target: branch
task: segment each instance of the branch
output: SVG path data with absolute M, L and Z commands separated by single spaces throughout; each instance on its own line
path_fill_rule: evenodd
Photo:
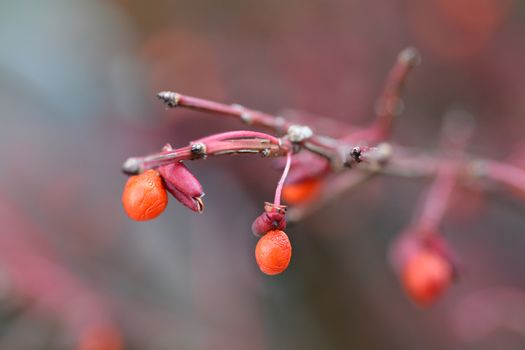
M 423 234 L 432 234 L 438 231 L 439 226 L 445 214 L 451 194 L 459 176 L 461 168 L 463 164 L 464 151 L 474 128 L 474 120 L 471 115 L 461 111 L 454 111 L 445 116 L 443 124 L 440 148 L 447 158 L 442 160 L 437 168 L 437 173 L 433 183 L 423 198 L 423 208 L 414 225 Z
M 216 134 L 193 142 L 188 146 L 183 147 L 173 150 L 167 150 L 144 157 L 132 157 L 127 159 L 122 166 L 122 170 L 125 174 L 132 175 L 140 173 L 146 170 L 184 160 L 192 160 L 214 156 L 240 154 L 259 154 L 266 157 L 273 156 L 283 156 L 292 150 L 292 146 L 290 142 L 286 140 L 278 139 L 271 135 L 249 131 L 239 131 Z
M 288 122 L 282 117 L 276 117 L 262 112 L 249 109 L 237 104 L 228 105 L 190 96 L 168 91 L 158 92 L 157 97 L 169 108 L 179 107 L 191 109 L 235 118 L 247 124 L 266 128 L 274 131 L 279 134 L 284 134 L 292 124 Z
M 258 111 L 246 108 L 238 104 L 228 105 L 207 100 L 180 94 L 173 92 L 165 91 L 157 94 L 157 96 L 168 108 L 180 107 L 192 109 L 224 116 L 228 116 L 233 117 L 247 124 L 261 127 L 269 129 L 280 135 L 284 134 L 294 143 L 305 147 L 310 151 L 330 160 L 335 167 L 340 167 L 344 160 L 337 148 L 338 142 L 333 138 L 326 136 L 315 135 L 310 127 L 287 122 L 283 117 L 274 116 Z
M 403 108 L 400 94 L 409 72 L 420 63 L 421 59 L 419 52 L 414 48 L 405 48 L 398 56 L 397 62 L 390 71 L 385 83 L 382 94 L 377 102 L 376 113 L 376 119 L 374 127 L 377 131 L 378 135 L 381 139 L 385 139 L 390 135 L 395 117 L 400 114 Z
M 482 159 L 472 161 L 469 168 L 469 173 L 473 176 L 481 178 L 485 178 L 504 185 L 511 189 L 516 190 L 525 195 L 525 170 L 521 168 L 512 165 L 490 160 L 480 160 Z
M 359 151 L 357 146 L 352 153 L 354 160 L 354 164 L 358 164 L 360 170 L 362 166 L 367 171 L 355 172 L 347 172 L 334 176 L 324 183 L 322 190 L 314 199 L 290 209 L 287 215 L 290 221 L 295 222 L 299 221 L 328 204 L 344 193 L 360 188 L 361 186 L 381 173 L 381 169 L 386 165 L 391 155 L 392 148 L 389 144 L 383 143 L 374 148 L 367 148 L 359 149 Z

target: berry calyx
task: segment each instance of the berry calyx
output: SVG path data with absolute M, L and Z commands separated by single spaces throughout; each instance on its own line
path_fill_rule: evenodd
M 252 224 L 252 231 L 255 236 L 261 236 L 272 230 L 284 230 L 286 227 L 286 221 L 285 217 L 286 211 L 286 207 L 282 205 L 277 206 L 271 203 L 265 202 L 265 211 L 254 220 Z
M 152 219 L 160 215 L 167 205 L 168 200 L 166 191 L 161 177 L 158 171 L 151 169 L 137 175 L 131 176 L 125 185 L 122 197 L 122 202 L 127 215 L 131 218 L 138 221 L 143 221 Z
M 402 272 L 402 280 L 405 289 L 412 300 L 421 306 L 428 306 L 434 302 L 445 290 L 451 284 L 453 277 L 453 268 L 449 260 L 440 253 L 427 249 L 419 252 L 409 259 Z
M 268 275 L 276 275 L 281 273 L 286 270 L 290 262 L 292 251 L 290 242 L 285 232 L 278 230 L 272 230 L 260 238 L 256 246 L 255 253 L 256 260 L 259 267 L 262 272 Z
M 320 189 L 322 184 L 322 180 L 318 178 L 310 178 L 299 182 L 285 184 L 282 191 L 282 196 L 285 201 L 290 204 L 294 205 L 303 203 L 313 199 Z

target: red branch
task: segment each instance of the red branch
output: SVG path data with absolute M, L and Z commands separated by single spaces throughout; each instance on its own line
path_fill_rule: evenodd
M 167 91 L 161 92 L 157 95 L 169 108 L 182 107 L 234 118 L 247 124 L 269 129 L 281 136 L 281 139 L 268 134 L 246 130 L 221 133 L 205 137 L 192 142 L 187 146 L 142 157 L 129 158 L 123 165 L 123 171 L 131 175 L 153 168 L 179 161 L 201 159 L 211 156 L 235 154 L 259 154 L 263 156 L 279 157 L 302 151 L 306 151 L 328 159 L 332 173 L 351 168 L 357 168 L 364 172 L 363 176 L 351 177 L 352 179 L 331 180 L 335 185 L 326 187 L 328 195 L 323 195 L 324 200 L 320 200 L 316 207 L 348 189 L 358 188 L 357 184 L 362 184 L 376 175 L 383 174 L 409 178 L 426 177 L 437 177 L 428 194 L 429 198 L 419 219 L 431 226 L 436 225 L 441 219 L 445 210 L 448 197 L 455 181 L 472 181 L 472 179 L 488 179 L 520 190 L 525 193 L 525 171 L 510 165 L 488 160 L 479 159 L 463 154 L 462 150 L 467 139 L 458 142 L 457 138 L 461 139 L 463 127 L 459 124 L 447 131 L 450 139 L 442 145 L 440 153 L 409 149 L 385 141 L 390 135 L 394 119 L 401 111 L 401 91 L 409 73 L 420 61 L 419 53 L 414 48 L 407 48 L 400 53 L 385 82 L 382 94 L 378 100 L 376 121 L 369 127 L 357 129 L 349 124 L 347 130 L 354 130 L 350 134 L 338 139 L 314 133 L 310 127 L 291 123 L 280 117 L 249 109 L 236 104 L 229 105 Z M 305 207 L 298 211 L 297 217 L 303 217 L 303 213 L 312 212 L 311 208 Z
M 376 118 L 375 126 L 380 138 L 385 139 L 390 135 L 395 117 L 400 114 L 403 108 L 401 97 L 401 91 L 403 86 L 410 71 L 421 62 L 420 53 L 414 48 L 406 48 L 399 55 L 396 63 L 391 70 L 385 82 L 382 94 L 378 100 L 376 110 Z

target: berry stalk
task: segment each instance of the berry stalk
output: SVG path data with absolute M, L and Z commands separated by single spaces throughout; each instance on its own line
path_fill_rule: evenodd
M 279 181 L 275 192 L 274 203 L 275 206 L 278 207 L 281 205 L 281 197 L 282 191 L 284 184 L 289 172 L 291 164 L 291 152 L 286 153 L 286 164 L 281 177 Z

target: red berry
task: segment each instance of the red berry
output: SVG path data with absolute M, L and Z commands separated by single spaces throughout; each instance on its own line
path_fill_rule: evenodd
M 422 250 L 407 261 L 402 273 L 402 280 L 405 288 L 409 296 L 418 304 L 422 306 L 428 306 L 438 298 L 451 283 L 453 275 L 453 269 L 450 262 L 442 255 L 436 252 L 429 250 Z
M 313 199 L 318 192 L 322 184 L 322 180 L 318 178 L 310 178 L 303 181 L 294 183 L 285 184 L 282 191 L 282 198 L 288 203 L 293 205 L 303 203 Z
M 166 191 L 161 177 L 158 171 L 151 169 L 139 175 L 130 177 L 126 183 L 122 197 L 122 202 L 127 215 L 131 218 L 138 221 L 143 221 L 152 219 L 160 215 L 165 208 L 168 200 Z
M 255 251 L 256 260 L 259 267 L 262 272 L 268 275 L 274 275 L 282 273 L 288 266 L 291 258 L 292 250 L 290 242 L 285 232 L 278 230 L 269 231 L 269 232 L 260 238 L 257 244 Z
M 110 326 L 99 325 L 95 325 L 95 326 L 86 330 L 80 337 L 79 342 L 77 346 L 77 350 L 122 350 L 124 347 L 122 337 L 118 330 Z

